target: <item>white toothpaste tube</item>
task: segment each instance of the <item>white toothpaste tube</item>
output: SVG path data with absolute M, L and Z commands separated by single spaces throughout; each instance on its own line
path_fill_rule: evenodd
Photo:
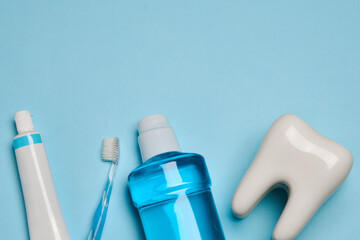
M 51 172 L 41 133 L 34 130 L 31 114 L 27 111 L 20 111 L 15 114 L 15 120 L 18 134 L 13 141 L 17 162 L 25 203 L 29 233 L 32 240 L 70 240 L 70 238 L 62 212 L 56 191 Z

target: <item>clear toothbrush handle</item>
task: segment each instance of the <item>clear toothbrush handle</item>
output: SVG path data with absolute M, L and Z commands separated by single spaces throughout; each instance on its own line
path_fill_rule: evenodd
M 90 240 L 100 240 L 104 226 L 105 221 L 106 217 L 111 194 L 112 190 L 113 180 L 115 173 L 117 165 L 117 163 L 113 162 L 111 166 L 109 173 L 107 182 L 100 202 L 96 210 L 93 220 L 92 227 L 90 231 L 87 239 Z

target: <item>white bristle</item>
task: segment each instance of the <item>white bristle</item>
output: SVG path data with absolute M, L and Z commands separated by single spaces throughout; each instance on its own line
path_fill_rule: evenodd
M 116 136 L 115 138 L 105 138 L 103 141 L 102 158 L 103 160 L 117 162 L 119 157 L 119 140 Z

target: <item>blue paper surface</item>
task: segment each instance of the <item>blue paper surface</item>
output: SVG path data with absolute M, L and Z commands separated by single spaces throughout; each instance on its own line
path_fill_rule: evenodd
M 165 113 L 174 128 L 182 148 L 185 152 L 198 152 L 206 158 L 213 184 L 212 190 L 227 239 L 269 239 L 287 199 L 285 191 L 277 190 L 269 194 L 246 219 L 239 221 L 231 215 L 231 199 L 237 185 L 249 166 L 267 130 L 275 119 L 285 113 L 294 113 L 307 122 L 322 134 L 345 146 L 354 154 L 353 170 L 342 186 L 320 209 L 301 233 L 297 239 L 360 239 L 360 187 L 360 170 L 358 161 L 360 152 L 360 1 L 350 1 L 141 1 L 1 1 L 0 6 L 0 173 L 0 239 L 28 239 L 25 208 L 11 139 L 16 135 L 13 119 L 15 111 L 28 109 L 33 115 L 35 129 L 42 132 L 59 198 L 72 239 L 85 239 L 90 228 L 93 215 L 106 180 L 109 164 L 100 160 L 102 138 L 119 136 L 121 149 L 119 167 L 102 239 L 144 239 L 140 220 L 131 202 L 126 183 L 127 174 L 140 163 L 137 141 L 136 124 L 140 118 L 153 113 Z

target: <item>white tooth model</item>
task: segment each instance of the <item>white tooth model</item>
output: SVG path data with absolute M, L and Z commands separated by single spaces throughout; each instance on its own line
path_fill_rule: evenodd
M 240 218 L 246 217 L 267 194 L 275 188 L 280 187 L 284 187 L 288 190 L 289 196 L 288 201 L 273 232 L 273 239 L 278 240 L 288 240 L 296 237 L 319 208 L 341 184 L 350 172 L 353 161 L 352 155 L 347 149 L 335 142 L 321 135 L 305 122 L 296 116 L 291 114 L 285 114 L 275 121 L 268 131 L 260 147 L 254 160 L 238 186 L 232 201 L 232 208 L 234 213 Z

